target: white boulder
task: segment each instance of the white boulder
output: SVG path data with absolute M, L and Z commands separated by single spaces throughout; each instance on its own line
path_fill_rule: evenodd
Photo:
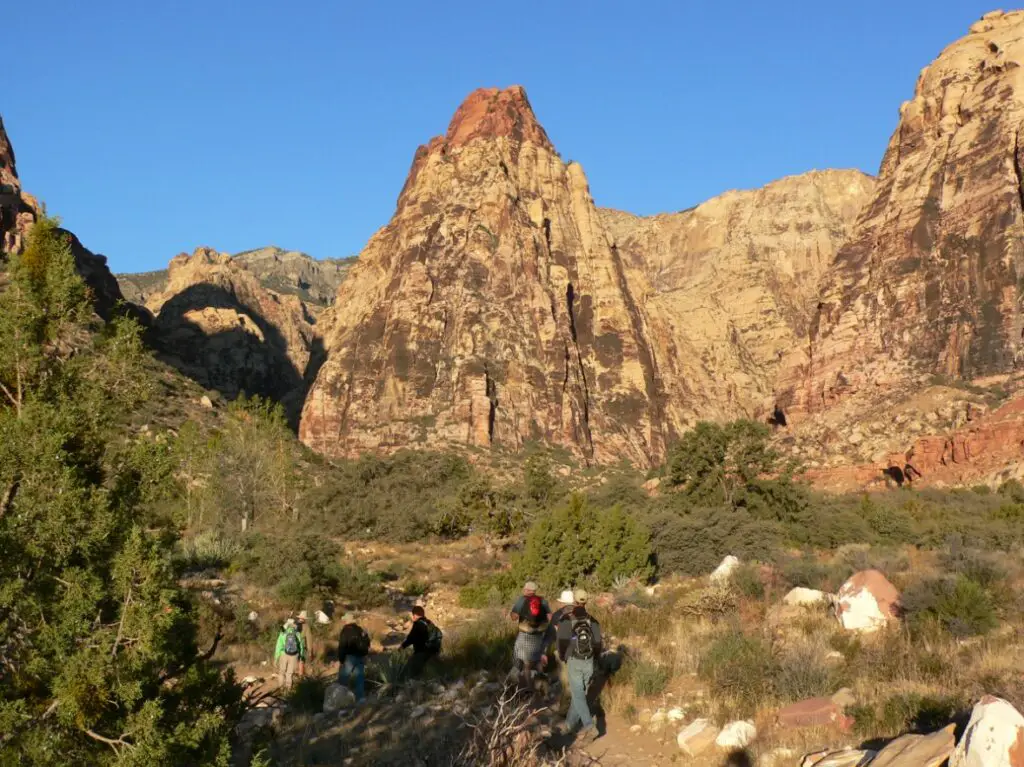
M 796 587 L 789 591 L 782 600 L 784 605 L 791 606 L 805 606 L 821 604 L 831 601 L 831 596 L 822 591 L 803 587 Z
M 677 735 L 677 745 L 687 756 L 696 757 L 713 745 L 720 730 L 710 720 L 701 718 L 691 723 Z
M 840 622 L 845 629 L 865 633 L 877 631 L 897 617 L 900 605 L 900 595 L 894 585 L 878 570 L 866 570 L 855 574 L 842 585 L 837 596 L 837 610 Z
M 757 731 L 753 721 L 734 721 L 725 725 L 714 742 L 718 747 L 731 750 L 745 748 L 757 737 Z
M 966 729 L 949 762 L 950 767 L 1020 767 L 1024 762 L 1024 718 L 1009 702 L 994 696 L 985 696 L 975 706 Z
M 354 694 L 346 687 L 337 683 L 332 683 L 326 687 L 323 708 L 324 713 L 335 713 L 349 708 L 356 704 L 356 700 Z
M 736 557 L 732 555 L 728 555 L 722 561 L 716 569 L 710 574 L 710 580 L 714 583 L 724 583 L 730 580 L 735 569 L 741 565 L 740 560 Z

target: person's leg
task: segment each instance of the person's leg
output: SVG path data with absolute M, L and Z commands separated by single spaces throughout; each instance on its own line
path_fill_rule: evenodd
M 284 666 L 284 680 L 285 688 L 288 690 L 292 689 L 294 676 L 298 663 L 298 657 L 285 654 L 282 657 Z
M 417 678 L 422 672 L 427 660 L 427 654 L 414 651 L 407 664 L 406 669 L 406 677 L 412 679 Z
M 567 724 L 573 725 L 578 722 L 584 731 L 590 729 L 593 725 L 592 717 L 587 703 L 587 690 L 593 671 L 592 662 L 584 661 L 577 659 L 569 659 L 568 669 L 571 697 L 570 715 L 567 719 Z
M 345 656 L 341 657 L 341 665 L 337 677 L 337 682 L 343 685 L 347 685 L 349 681 L 351 673 L 350 658 L 352 656 Z
M 357 702 L 362 702 L 365 698 L 365 659 L 360 656 L 350 656 L 351 661 L 351 677 L 354 682 Z

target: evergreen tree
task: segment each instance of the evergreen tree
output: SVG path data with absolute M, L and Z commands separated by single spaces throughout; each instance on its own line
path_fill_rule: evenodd
M 88 290 L 76 272 L 70 248 L 52 219 L 43 219 L 33 227 L 24 254 L 11 260 L 8 283 L 0 293 L 0 764 L 152 764 L 228 764 L 230 725 L 238 713 L 239 689 L 209 664 L 197 646 L 197 624 L 193 607 L 177 584 L 170 557 L 175 534 L 144 512 L 149 483 L 143 452 L 118 437 L 118 427 L 149 395 L 139 328 L 128 319 L 95 326 Z

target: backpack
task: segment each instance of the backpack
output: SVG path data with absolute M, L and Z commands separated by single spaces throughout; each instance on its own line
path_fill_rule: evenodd
M 548 616 L 544 608 L 542 598 L 536 595 L 530 595 L 526 601 L 526 614 L 524 618 L 529 625 L 536 628 L 544 624 L 547 620 Z
M 300 641 L 297 631 L 293 630 L 287 630 L 284 645 L 284 654 L 291 656 L 295 656 L 300 654 Z
M 427 633 L 427 638 L 424 646 L 427 651 L 434 653 L 439 653 L 441 649 L 443 637 L 443 633 L 434 623 L 424 617 L 422 620 L 426 623 Z
M 588 660 L 594 657 L 594 643 L 593 629 L 589 618 L 581 618 L 574 621 L 572 625 L 572 656 L 579 659 Z
M 359 627 L 359 636 L 353 643 L 352 648 L 354 653 L 359 656 L 365 657 L 369 652 L 371 643 L 369 635 L 363 628 Z

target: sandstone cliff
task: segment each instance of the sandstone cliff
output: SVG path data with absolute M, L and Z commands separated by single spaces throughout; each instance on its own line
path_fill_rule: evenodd
M 1020 280 L 1024 272 L 1024 231 L 1021 134 L 1024 118 L 1024 12 L 989 14 L 921 73 L 913 99 L 901 107 L 899 123 L 882 162 L 877 189 L 847 245 L 841 248 L 829 273 L 805 344 L 787 360 L 777 400 L 790 416 L 824 410 L 851 396 L 883 396 L 918 384 L 931 373 L 958 379 L 1013 372 L 1021 362 L 1022 317 Z
M 0 118 L 0 264 L 5 253 L 19 253 L 24 246 L 25 238 L 34 222 L 42 213 L 42 207 L 36 199 L 22 190 L 16 167 L 14 151 Z M 117 283 L 107 266 L 106 257 L 93 253 L 85 248 L 74 234 L 65 231 L 79 272 L 92 292 L 97 313 L 104 318 L 109 318 L 116 304 L 123 298 Z
M 284 402 L 294 417 L 301 406 L 307 374 L 311 376 L 318 361 L 319 342 L 304 304 L 296 296 L 284 296 L 263 288 L 254 274 L 238 265 L 229 255 L 200 247 L 191 255 L 181 254 L 170 261 L 166 290 L 150 297 L 145 306 L 155 315 L 152 338 L 166 360 L 207 388 L 215 389 L 230 398 L 242 393 L 270 397 Z
M 299 436 L 310 446 L 327 455 L 350 455 L 366 450 L 447 443 L 516 449 L 531 439 L 564 446 L 586 459 L 610 461 L 626 458 L 645 464 L 663 452 L 666 439 L 661 375 L 646 338 L 645 319 L 632 300 L 622 261 L 608 243 L 581 167 L 562 162 L 536 119 L 522 88 L 476 90 L 458 109 L 446 134 L 418 149 L 392 221 L 369 241 L 324 319 L 327 357 L 304 408 Z
M 819 281 L 848 237 L 858 214 L 874 189 L 873 179 L 858 171 L 822 171 L 785 178 L 758 190 L 728 192 L 681 213 L 642 218 L 610 210 L 602 210 L 602 219 L 627 268 L 628 281 L 645 316 L 668 398 L 668 419 L 676 429 L 702 418 L 766 417 L 781 358 L 796 345 L 803 344 L 815 306 Z
M 339 286 L 355 259 L 329 259 L 317 260 L 304 253 L 271 246 L 235 254 L 233 260 L 253 273 L 264 287 L 283 295 L 294 295 L 300 298 L 314 315 L 333 302 Z M 124 273 L 115 275 L 127 300 L 143 306 L 152 296 L 167 291 L 169 276 L 167 269 L 138 273 Z

